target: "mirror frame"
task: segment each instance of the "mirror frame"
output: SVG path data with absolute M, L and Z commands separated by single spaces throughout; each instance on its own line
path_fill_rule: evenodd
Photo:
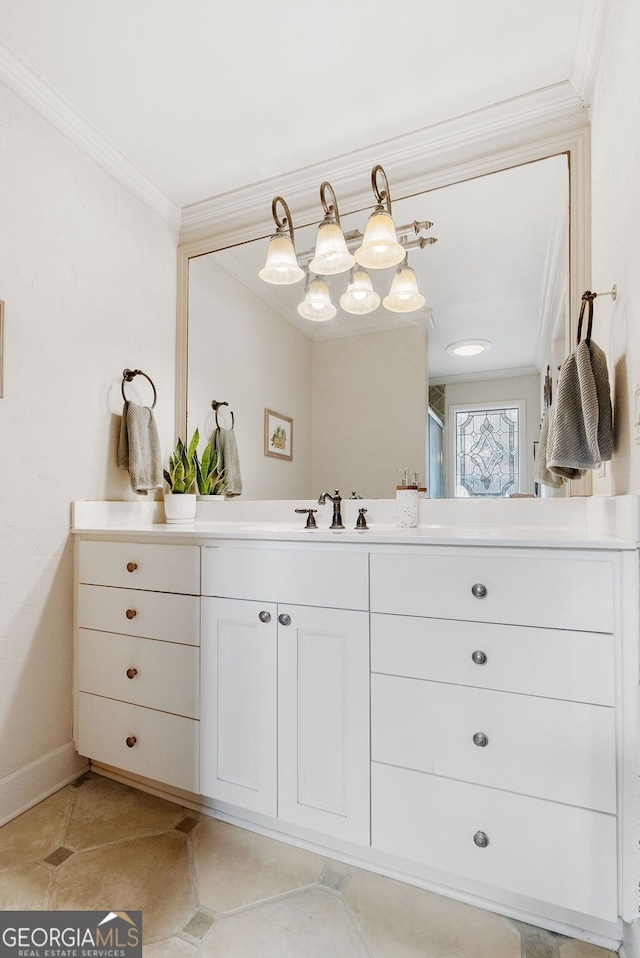
M 566 116 L 547 117 L 532 124 L 527 114 L 516 113 L 503 125 L 509 129 L 496 133 L 495 124 L 487 122 L 487 114 L 494 115 L 506 106 L 501 104 L 481 112 L 484 120 L 480 133 L 467 118 L 439 125 L 448 128 L 455 145 L 448 144 L 444 154 L 450 161 L 442 163 L 442 145 L 430 129 L 394 142 L 395 150 L 384 144 L 375 153 L 375 161 L 388 168 L 392 196 L 399 199 L 560 154 L 569 156 L 569 315 L 568 344 L 574 341 L 577 324 L 576 306 L 589 283 L 591 265 L 590 220 L 590 132 L 583 105 L 572 102 Z M 270 213 L 273 195 L 285 193 L 296 227 L 317 223 L 322 217 L 316 195 L 320 182 L 328 177 L 336 184 L 343 215 L 373 206 L 368 188 L 373 150 L 369 148 L 342 159 L 346 172 L 340 169 L 340 160 L 331 160 L 307 170 L 236 191 L 186 209 L 178 254 L 175 396 L 175 421 L 176 437 L 185 435 L 187 420 L 188 362 L 188 287 L 189 259 L 252 240 L 270 237 L 274 229 Z M 591 475 L 571 484 L 570 495 L 590 495 Z M 255 214 L 256 208 L 262 212 L 259 219 Z

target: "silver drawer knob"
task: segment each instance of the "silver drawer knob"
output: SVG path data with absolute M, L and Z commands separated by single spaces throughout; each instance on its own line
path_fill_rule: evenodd
M 483 732 L 478 732 L 473 735 L 473 742 L 475 746 L 482 747 L 486 747 L 489 741 L 487 736 Z
M 489 839 L 486 833 L 482 831 L 478 831 L 473 835 L 473 840 L 477 847 L 483 848 L 487 847 L 489 843 Z
M 471 591 L 474 597 L 479 599 L 484 598 L 487 594 L 487 587 L 483 584 L 477 583 L 472 586 Z
M 285 626 L 289 626 L 291 623 L 291 616 L 285 613 L 283 613 L 278 616 L 278 620 L 281 625 Z
M 261 611 L 259 614 L 259 620 L 263 623 L 269 623 L 271 620 L 271 615 L 268 611 L 264 610 L 266 611 Z
M 477 650 L 472 653 L 472 659 L 475 664 L 480 665 L 484 665 L 487 660 L 487 656 L 485 652 L 480 650 Z

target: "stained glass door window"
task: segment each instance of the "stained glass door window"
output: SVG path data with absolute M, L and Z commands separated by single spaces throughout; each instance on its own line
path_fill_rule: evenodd
M 519 491 L 520 481 L 520 408 L 516 405 L 497 408 L 455 409 L 455 497 L 492 498 L 506 497 Z

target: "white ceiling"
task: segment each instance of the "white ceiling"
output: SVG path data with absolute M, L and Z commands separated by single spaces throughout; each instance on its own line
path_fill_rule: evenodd
M 0 0 L 0 80 L 21 70 L 57 94 L 74 113 L 97 131 L 178 208 L 433 124 L 559 82 L 570 80 L 581 97 L 588 96 L 589 77 L 606 0 L 482 0 L 406 0 L 393 6 L 384 0 L 329 0 L 313 5 L 295 0 L 245 0 L 225 4 L 211 0 Z

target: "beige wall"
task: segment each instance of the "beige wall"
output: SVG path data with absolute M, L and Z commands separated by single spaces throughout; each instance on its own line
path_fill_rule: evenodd
M 640 4 L 635 0 L 618 0 L 612 5 L 591 108 L 592 143 L 592 290 L 609 291 L 615 282 L 619 288 L 619 297 L 615 303 L 604 297 L 596 300 L 593 339 L 606 351 L 614 390 L 615 458 L 605 467 L 604 475 L 594 474 L 594 492 L 615 495 L 640 492 L 640 448 L 634 440 L 634 395 L 640 384 L 640 128 L 637 121 L 637 95 L 640 88 L 640 60 L 637 47 L 640 34 Z
M 157 419 L 164 452 L 173 437 L 174 407 L 175 277 L 176 234 L 22 102 L 0 86 L 0 183 L 0 296 L 6 307 L 4 399 L 0 399 L 0 432 L 3 450 L 0 472 L 0 632 L 2 663 L 0 674 L 0 791 L 6 776 L 66 745 L 72 736 L 72 546 L 69 534 L 71 500 L 78 498 L 121 498 L 132 495 L 126 475 L 115 468 L 116 438 L 122 404 L 120 389 L 123 368 L 140 367 L 154 378 L 158 392 Z M 150 401 L 142 386 L 140 400 Z
M 403 467 L 419 472 L 424 480 L 426 465 L 426 331 L 424 327 L 412 327 L 313 344 L 312 428 L 313 432 L 312 458 L 313 494 L 338 488 L 345 498 L 355 491 L 366 498 L 393 498 Z
M 311 342 L 216 264 L 210 255 L 191 260 L 189 280 L 189 346 L 188 428 L 191 435 L 196 426 L 208 439 L 215 425 L 210 400 L 228 401 L 235 414 L 235 427 L 243 484 L 243 499 L 274 499 L 305 498 L 312 494 L 310 475 L 311 418 L 310 413 L 311 369 Z M 293 461 L 264 456 L 264 411 L 266 407 L 293 419 Z

